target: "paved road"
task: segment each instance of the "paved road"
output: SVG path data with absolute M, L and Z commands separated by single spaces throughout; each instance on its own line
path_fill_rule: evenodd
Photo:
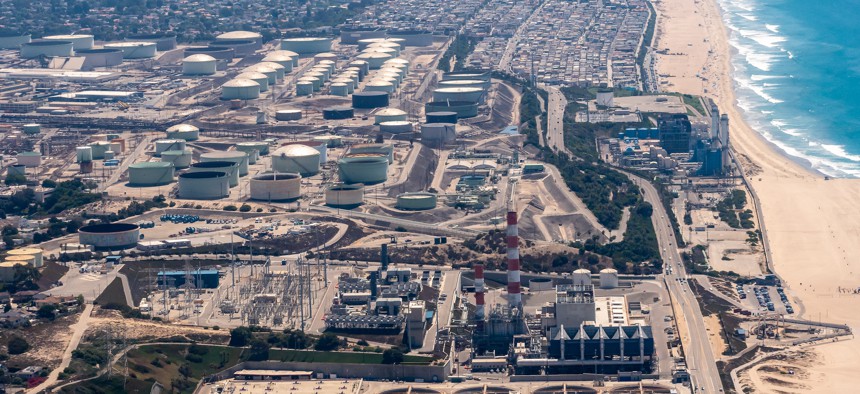
M 652 222 L 655 228 L 662 258 L 667 266 L 672 268 L 671 273 L 667 273 L 665 277 L 668 289 L 677 304 L 676 314 L 688 369 L 692 378 L 695 393 L 715 393 L 722 392 L 722 385 L 703 319 L 700 307 L 686 280 L 687 277 L 669 220 L 655 187 L 642 178 L 625 172 L 632 180 L 636 184 L 643 189 L 645 200 L 652 204 L 653 208 Z
M 39 393 L 57 382 L 58 376 L 65 368 L 69 366 L 72 356 L 73 350 L 77 349 L 83 334 L 88 327 L 91 313 L 93 309 L 93 304 L 87 303 L 77 323 L 71 326 L 73 330 L 72 336 L 68 345 L 63 355 L 61 363 L 58 367 L 51 371 L 46 380 L 41 384 L 27 391 L 27 393 Z
M 452 314 L 452 308 L 455 302 L 454 293 L 459 291 L 461 279 L 461 271 L 444 271 L 443 278 L 440 288 L 440 294 L 448 294 L 447 298 L 443 303 L 437 298 L 437 312 L 438 316 L 434 315 L 431 326 L 427 330 L 424 342 L 420 352 L 432 352 L 435 347 L 437 331 L 450 325 Z
M 309 208 L 318 211 L 324 211 L 330 213 L 337 213 L 340 215 L 352 218 L 368 220 L 385 222 L 389 223 L 393 226 L 403 227 L 410 231 L 435 235 L 444 235 L 468 238 L 472 238 L 480 232 L 467 229 L 446 228 L 440 225 L 430 224 L 387 216 L 333 208 L 319 205 L 315 205 Z
M 547 142 L 548 146 L 557 151 L 568 152 L 564 143 L 563 124 L 564 114 L 567 103 L 566 99 L 559 89 L 553 86 L 543 86 L 548 93 L 548 99 L 547 111 L 548 115 Z

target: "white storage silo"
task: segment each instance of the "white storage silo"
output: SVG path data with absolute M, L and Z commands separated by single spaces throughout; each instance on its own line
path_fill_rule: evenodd
M 296 84 L 296 96 L 305 96 L 310 95 L 314 92 L 314 87 L 313 82 L 309 81 L 298 81 Z
M 451 88 L 448 87 L 444 88 L 438 88 L 433 91 L 433 101 L 439 102 L 443 102 L 447 101 L 452 102 L 468 102 L 475 103 L 480 101 L 484 94 L 484 89 L 473 87 L 457 87 Z
M 330 86 L 330 94 L 332 95 L 346 97 L 349 93 L 348 85 L 344 83 L 332 83 Z
M 311 176 L 317 174 L 320 168 L 320 153 L 318 150 L 306 145 L 296 144 L 283 147 L 272 154 L 272 168 L 275 172 L 290 173 L 298 173 L 305 177 Z
M 364 91 L 379 91 L 384 92 L 391 93 L 395 91 L 394 85 L 390 82 L 379 80 L 373 80 L 365 84 Z
M 414 131 L 413 124 L 407 121 L 387 121 L 379 124 L 379 128 L 380 132 L 384 133 L 399 134 L 406 133 L 410 133 Z
M 592 285 L 591 278 L 591 273 L 589 270 L 580 268 L 573 272 L 572 277 L 573 285 Z
M 287 50 L 276 50 L 268 53 L 268 55 L 286 56 L 292 59 L 292 64 L 293 68 L 298 68 L 300 55 L 295 52 Z
M 186 141 L 181 139 L 165 139 L 161 140 L 155 140 L 155 156 L 159 156 L 165 151 L 173 150 L 184 151 L 186 148 Z
M 240 40 L 255 41 L 255 49 L 261 49 L 263 44 L 263 38 L 261 34 L 256 32 L 244 31 L 230 31 L 216 36 L 215 41 L 212 45 L 218 45 L 222 42 L 230 42 Z
M 298 79 L 297 80 L 297 85 L 302 82 L 307 82 L 311 84 L 312 92 L 320 91 L 322 86 L 322 82 L 319 78 L 310 76 L 306 76 Z
M 178 186 L 177 197 L 185 199 L 196 199 L 204 200 L 226 198 L 229 194 L 229 173 L 221 171 L 199 171 L 197 172 L 189 172 L 181 174 L 178 178 Z
M 76 163 L 82 163 L 91 162 L 93 159 L 92 147 L 86 146 L 82 146 L 80 147 L 76 147 Z
M 326 205 L 338 208 L 351 209 L 359 206 L 363 203 L 364 191 L 364 187 L 361 185 L 355 185 L 337 184 L 327 188 L 325 193 Z
M 275 116 L 276 120 L 281 121 L 291 121 L 300 120 L 302 117 L 302 111 L 298 109 L 283 109 L 277 111 Z
M 195 54 L 187 57 L 183 60 L 182 71 L 184 75 L 212 75 L 216 73 L 217 67 L 217 60 L 212 56 L 204 54 Z
M 612 289 L 617 288 L 619 284 L 618 271 L 614 269 L 610 268 L 605 269 L 601 270 L 599 275 L 600 281 L 600 287 L 604 289 Z
M 261 60 L 264 62 L 270 62 L 279 64 L 285 68 L 285 72 L 288 73 L 293 70 L 293 58 L 284 54 L 276 53 L 270 53 Z
M 67 41 L 73 43 L 73 50 L 86 49 L 91 49 L 94 44 L 94 36 L 86 34 L 70 34 L 68 35 L 55 35 L 43 37 L 43 40 L 54 41 Z
M 274 68 L 270 66 L 257 64 L 247 67 L 243 70 L 243 74 L 252 73 L 257 73 L 262 74 L 266 76 L 268 85 L 274 85 L 279 81 L 278 75 L 278 71 Z
M 142 59 L 155 57 L 157 53 L 157 44 L 153 42 L 140 42 L 129 41 L 125 42 L 108 43 L 104 45 L 104 48 L 113 49 L 118 49 L 122 51 L 124 59 Z
M 380 124 L 384 122 L 399 121 L 407 121 L 407 114 L 405 111 L 395 108 L 384 108 L 374 113 L 374 124 Z
M 227 174 L 229 187 L 234 187 L 238 185 L 239 181 L 239 164 L 233 161 L 211 161 L 207 162 L 200 162 L 192 164 L 188 169 L 188 173 L 201 172 L 222 172 Z
M 241 79 L 250 80 L 256 83 L 260 88 L 260 92 L 268 91 L 270 80 L 268 76 L 262 73 L 250 71 L 246 71 L 236 76 L 237 79 Z M 274 70 L 271 70 L 272 76 L 274 79 Z
M 199 128 L 190 124 L 178 124 L 168 128 L 166 131 L 167 137 L 169 139 L 181 139 L 187 141 L 193 141 L 199 139 Z
M 371 52 L 369 53 L 365 53 L 359 54 L 356 58 L 367 62 L 369 69 L 374 70 L 381 68 L 384 62 L 394 57 L 390 53 L 375 52 Z
M 240 100 L 250 100 L 259 98 L 261 89 L 260 84 L 252 80 L 246 79 L 237 79 L 239 78 L 226 82 L 222 87 L 222 91 L 221 98 L 225 100 L 239 99 Z

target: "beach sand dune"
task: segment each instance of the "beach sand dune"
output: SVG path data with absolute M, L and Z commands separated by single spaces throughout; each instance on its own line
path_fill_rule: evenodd
M 712 97 L 731 119 L 730 136 L 732 147 L 741 157 L 750 176 L 751 184 L 762 203 L 762 215 L 770 242 L 774 268 L 800 302 L 800 311 L 804 318 L 850 325 L 855 332 L 860 329 L 860 297 L 850 290 L 860 288 L 860 262 L 855 260 L 860 254 L 860 180 L 852 179 L 827 180 L 784 155 L 744 123 L 735 101 L 729 60 L 731 52 L 716 0 L 662 0 L 656 2 L 659 15 L 656 48 L 667 54 L 658 56 L 657 71 L 667 83 L 660 86 L 665 90 Z M 812 393 L 857 392 L 860 382 L 860 340 L 844 340 L 839 342 L 815 346 L 818 364 L 810 367 Z

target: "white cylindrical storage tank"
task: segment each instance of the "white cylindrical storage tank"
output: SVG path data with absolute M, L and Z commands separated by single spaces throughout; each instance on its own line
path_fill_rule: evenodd
M 255 176 L 250 180 L 250 198 L 254 200 L 280 202 L 296 200 L 301 197 L 301 175 L 297 173 L 279 173 L 266 173 Z
M 335 54 L 330 52 L 323 52 L 325 53 L 321 53 L 314 55 L 314 62 L 317 64 L 324 60 L 336 62 L 338 59 L 338 55 Z
M 298 144 L 293 144 L 282 148 L 272 154 L 272 168 L 275 172 L 290 173 L 298 173 L 305 177 L 311 176 L 317 174 L 320 168 L 320 153 L 318 150 L 306 145 Z
M 98 224 L 81 227 L 78 232 L 80 244 L 92 246 L 95 250 L 122 249 L 127 249 L 136 246 L 140 238 L 140 228 L 137 224 L 115 222 L 117 223 L 112 223 Z
M 370 81 L 366 84 L 365 83 L 364 91 L 380 91 L 384 92 L 391 93 L 395 91 L 394 85 L 390 82 L 378 80 Z
M 303 74 L 303 78 L 313 78 L 317 79 L 320 83 L 321 84 L 325 82 L 326 80 L 325 74 L 317 71 L 309 71 Z
M 360 51 L 365 49 L 369 46 L 373 44 L 385 42 L 387 40 L 383 37 L 379 38 L 369 38 L 361 39 L 357 40 L 357 44 Z
M 256 150 L 260 156 L 269 155 L 269 145 L 267 142 L 259 141 L 253 141 L 251 142 L 240 142 L 236 144 L 236 150 L 248 153 L 253 150 Z
M 317 65 L 314 67 L 324 66 L 328 68 L 331 73 L 335 72 L 337 68 L 337 65 L 335 61 L 327 60 L 321 60 L 316 63 Z
M 237 79 L 241 79 L 250 80 L 257 83 L 260 88 L 260 92 L 268 91 L 268 88 L 270 83 L 270 79 L 268 75 L 259 72 L 247 71 L 236 76 Z M 275 77 L 275 70 L 270 70 L 272 79 L 276 78 Z
M 217 60 L 212 56 L 204 54 L 195 54 L 187 57 L 183 60 L 182 71 L 184 75 L 212 75 L 216 73 L 217 67 Z
M 309 81 L 298 81 L 296 84 L 296 96 L 304 96 L 311 95 L 314 90 L 314 86 L 313 82 Z
M 333 148 L 342 146 L 342 139 L 340 136 L 330 135 L 325 135 L 319 136 L 313 138 L 314 141 L 322 142 L 326 144 L 327 147 Z
M 297 38 L 290 38 L 281 40 L 281 49 L 295 52 L 302 55 L 309 54 L 316 54 L 331 51 L 332 38 L 312 37 L 299 37 Z
M 181 174 L 178 178 L 178 186 L 177 197 L 184 199 L 199 199 L 204 200 L 225 198 L 229 196 L 229 173 L 221 171 L 200 171 L 198 172 L 189 172 Z
M 277 74 L 277 80 L 278 82 L 282 81 L 285 77 L 288 71 L 286 67 L 276 62 L 266 62 L 264 61 L 254 66 L 261 67 L 267 67 L 271 68 L 275 70 Z
M 41 154 L 38 152 L 21 152 L 16 155 L 17 164 L 32 168 L 39 167 L 41 163 Z
M 349 88 L 350 92 L 354 90 L 354 89 L 357 85 L 356 81 L 352 78 L 345 76 L 340 76 L 335 78 L 334 78 L 330 81 L 333 83 L 343 83 L 348 85 L 348 90 Z
M 348 85 L 344 83 L 332 83 L 330 87 L 330 92 L 332 95 L 346 97 L 349 93 Z
M 22 130 L 24 134 L 31 135 L 35 135 L 40 134 L 41 130 L 41 125 L 37 123 L 28 123 L 30 124 L 25 124 L 22 126 Z
M 366 48 L 362 53 L 385 53 L 390 55 L 392 59 L 397 58 L 400 54 L 400 50 L 397 48 L 379 45 L 375 46 Z
M 324 77 L 324 81 L 328 81 L 331 77 L 331 71 L 328 67 L 318 66 L 316 67 L 311 68 L 310 72 L 318 73 L 323 75 Z
M 391 122 L 406 121 L 406 112 L 400 109 L 394 108 L 384 108 L 373 114 L 374 124 L 380 124 L 386 122 Z
M 31 35 L 29 34 L 5 33 L 7 34 L 0 34 L 0 49 L 19 49 L 23 44 L 31 42 Z
M 200 130 L 195 126 L 188 124 L 179 124 L 170 127 L 166 130 L 167 138 L 170 139 L 179 139 L 187 141 L 193 141 L 198 139 Z
M 436 208 L 437 202 L 437 195 L 433 193 L 421 192 L 416 192 L 412 193 L 404 193 L 397 196 L 396 203 L 397 209 L 404 210 L 428 210 Z
M 383 63 L 393 57 L 391 54 L 379 52 L 372 52 L 368 53 L 364 53 L 360 54 L 355 58 L 366 61 L 368 63 L 369 69 L 373 70 L 381 68 Z
M 349 153 L 353 154 L 357 154 L 361 153 L 366 154 L 384 154 L 388 159 L 389 163 L 393 163 L 393 147 L 391 144 L 383 143 L 368 143 L 366 144 L 357 144 L 350 147 Z
M 297 109 L 284 109 L 276 111 L 275 119 L 281 121 L 294 121 L 302 119 L 302 111 Z M 312 85 L 311 88 L 312 90 Z
M 232 161 L 211 161 L 207 162 L 200 162 L 192 164 L 187 171 L 188 173 L 201 172 L 223 172 L 227 174 L 229 187 L 234 187 L 238 185 L 239 181 L 239 163 Z
M 69 35 L 55 35 L 43 37 L 43 40 L 54 41 L 67 41 L 73 43 L 73 50 L 87 49 L 91 49 L 94 44 L 94 36 L 85 34 L 71 34 Z
M 451 102 L 458 101 L 475 103 L 480 101 L 484 93 L 484 88 L 466 87 L 461 88 L 438 88 L 433 91 L 433 101 L 442 102 L 448 101 Z
M 267 76 L 269 85 L 275 85 L 279 81 L 283 79 L 284 72 L 283 71 L 283 67 L 275 63 L 269 63 L 265 64 L 260 63 L 247 67 L 242 72 L 254 72 L 263 74 Z
M 155 156 L 161 156 L 162 152 L 171 150 L 178 151 L 184 151 L 186 148 L 186 141 L 179 139 L 166 139 L 162 140 L 155 140 Z
M 350 184 L 360 183 L 366 185 L 382 183 L 386 181 L 389 163 L 388 155 L 373 153 L 351 153 L 338 160 L 338 171 L 340 179 L 343 183 Z
M 104 153 L 104 159 L 106 160 L 110 160 L 115 159 L 116 152 L 112 150 L 109 150 Z
M 136 41 L 155 42 L 157 51 L 168 51 L 176 49 L 177 45 L 177 36 L 173 33 L 161 33 L 157 32 L 153 33 L 134 34 L 125 37 L 125 40 L 130 41 Z
M 380 132 L 393 134 L 410 133 L 414 131 L 412 123 L 407 121 L 387 121 L 379 124 L 379 128 Z
M 299 66 L 299 61 L 300 55 L 297 53 L 292 51 L 286 50 L 276 50 L 268 53 L 270 54 L 268 55 L 273 55 L 284 56 L 288 57 L 292 59 L 292 64 L 293 68 L 295 68 Z
M 99 160 L 104 159 L 104 153 L 110 149 L 110 143 L 106 141 L 97 141 L 90 144 L 93 159 Z
M 400 68 L 404 68 L 408 74 L 409 69 L 409 65 L 410 63 L 408 60 L 400 58 L 395 58 L 389 60 L 384 63 L 386 65 L 395 67 Z
M 231 100 L 235 99 L 244 100 L 258 99 L 259 97 L 261 89 L 260 84 L 252 80 L 246 79 L 234 79 L 222 85 L 221 98 L 225 100 Z
M 323 82 L 320 75 L 313 75 L 311 76 L 303 76 L 296 81 L 301 82 L 311 82 L 314 92 L 321 90 L 322 86 L 323 86 Z M 317 74 L 316 72 L 311 74 Z
M 186 149 L 184 150 L 169 150 L 161 152 L 161 162 L 167 162 L 172 163 L 176 169 L 184 169 L 190 167 L 192 160 L 192 149 Z
M 248 41 L 255 41 L 255 49 L 261 49 L 263 44 L 263 38 L 261 34 L 256 32 L 244 31 L 230 31 L 216 36 L 215 40 L 214 45 L 218 45 L 222 42 L 230 42 L 239 40 Z
M 338 208 L 351 209 L 359 206 L 363 203 L 364 191 L 364 187 L 361 185 L 354 185 L 338 184 L 328 187 L 325 193 L 326 205 Z
M 105 48 L 114 49 L 122 50 L 124 59 L 137 59 L 152 58 L 156 56 L 157 50 L 157 44 L 153 42 L 125 42 L 109 43 L 104 45 Z
M 239 151 L 214 151 L 212 152 L 207 152 L 200 155 L 200 162 L 225 161 L 234 162 L 238 164 L 238 173 L 240 177 L 248 174 L 248 170 L 249 158 L 247 153 Z
M 27 59 L 43 56 L 48 57 L 68 57 L 73 55 L 73 43 L 70 41 L 48 41 L 43 40 L 39 41 L 33 41 L 29 43 L 22 44 L 20 52 L 20 57 Z
M 386 65 L 382 65 L 384 66 L 379 70 L 379 75 L 390 75 L 396 77 L 398 81 L 398 83 L 402 82 L 402 81 L 405 76 L 403 69 Z
M 581 286 L 584 285 L 592 285 L 591 278 L 591 272 L 586 269 L 578 269 L 573 272 L 572 277 L 572 284 Z
M 358 59 L 353 61 L 349 63 L 349 67 L 345 70 L 348 70 L 352 68 L 354 68 L 358 69 L 361 75 L 362 76 L 366 75 L 370 70 L 370 66 L 368 62 L 367 61 Z
M 284 54 L 270 53 L 261 60 L 264 62 L 269 62 L 278 64 L 284 67 L 285 73 L 290 73 L 293 69 L 293 58 Z
M 92 147 L 88 146 L 76 147 L 76 162 L 79 163 L 91 162 L 93 159 L 93 154 Z
M 457 79 L 455 80 L 444 80 L 438 82 L 439 88 L 480 88 L 486 90 L 490 87 L 491 83 L 492 82 L 484 80 L 476 79 Z
M 32 263 L 33 267 L 38 268 L 42 267 L 44 263 L 44 253 L 42 249 L 38 248 L 19 248 L 7 252 L 8 256 L 32 256 Z
M 427 123 L 422 125 L 421 126 L 421 138 L 423 142 L 433 144 L 443 144 L 451 142 L 456 139 L 456 124 L 438 123 Z
M 86 67 L 113 67 L 122 64 L 124 57 L 123 53 L 120 49 L 101 48 L 96 49 L 77 49 L 74 51 L 76 56 L 85 58 L 85 63 Z
M 619 283 L 618 274 L 617 270 L 610 268 L 605 269 L 601 270 L 599 275 L 600 279 L 600 287 L 604 289 L 613 289 L 618 287 Z
M 174 170 L 172 163 L 160 162 L 141 162 L 129 165 L 128 184 L 132 187 L 149 187 L 165 185 L 173 182 Z

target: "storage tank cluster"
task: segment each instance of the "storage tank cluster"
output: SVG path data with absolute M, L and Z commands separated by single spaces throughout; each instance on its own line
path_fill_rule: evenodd
M 302 176 L 297 173 L 286 173 L 275 172 L 271 173 L 266 173 L 255 176 L 250 180 L 250 198 L 255 200 L 281 202 L 292 201 L 296 200 L 301 197 L 301 182 Z
M 222 93 L 221 98 L 225 100 L 246 100 L 259 98 L 260 93 L 268 91 L 270 87 L 282 82 L 285 78 L 287 73 L 292 72 L 292 65 L 286 66 L 280 63 L 272 61 L 264 61 L 247 67 L 232 80 L 222 85 Z M 285 61 L 284 64 L 291 64 Z
M 19 257 L 23 256 L 23 259 L 17 260 L 18 261 L 25 261 L 33 267 L 38 269 L 44 265 L 44 253 L 42 249 L 36 248 L 21 248 L 8 251 L 6 256 L 11 257 Z M 7 261 L 11 260 L 7 257 Z M 12 261 L 16 261 L 13 259 Z

